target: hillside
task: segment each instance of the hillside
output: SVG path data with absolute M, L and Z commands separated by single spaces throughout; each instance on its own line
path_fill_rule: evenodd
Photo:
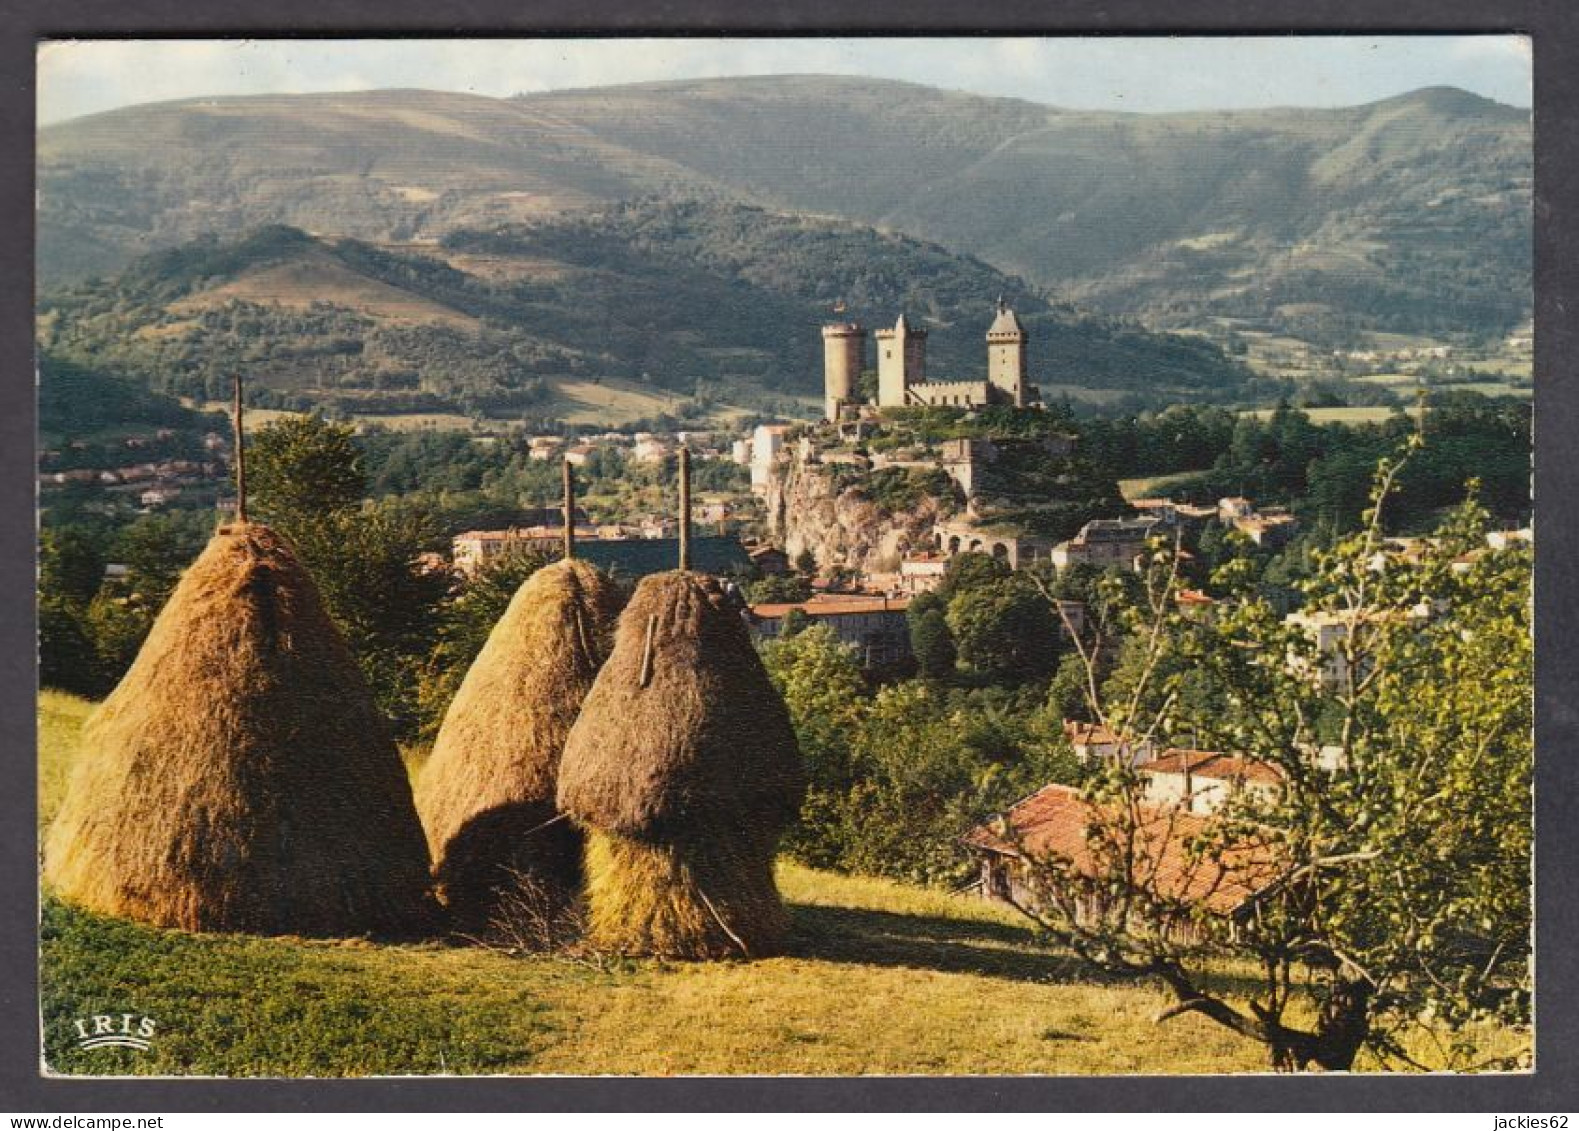
M 1170 1000 L 1159 987 L 1092 980 L 1070 955 L 1042 944 L 1015 913 L 966 896 L 782 864 L 777 875 L 794 923 L 789 954 L 752 962 L 574 961 L 459 945 L 188 934 L 99 917 L 64 906 L 46 893 L 41 924 L 42 1051 L 51 1071 L 63 1074 L 322 1076 L 478 1074 L 952 1074 L 1211 1073 L 1265 1070 L 1257 1046 L 1192 1013 L 1159 1025 L 1153 1019 Z M 58 809 L 91 703 L 47 690 L 40 699 L 39 831 Z M 127 998 L 158 1025 L 151 1050 L 80 1049 L 71 1022 Z M 1506 1030 L 1475 1033 L 1487 1053 L 1517 1053 L 1523 1038 Z M 1425 1064 L 1436 1063 L 1432 1049 L 1414 1048 Z
M 319 404 L 349 411 L 573 416 L 589 385 L 688 399 L 696 410 L 727 403 L 782 413 L 798 412 L 796 397 L 821 391 L 822 346 L 818 328 L 838 302 L 873 326 L 891 322 L 901 310 L 932 327 L 930 371 L 974 375 L 985 367 L 983 336 L 996 295 L 1012 300 L 1031 333 L 1032 372 L 1053 390 L 1188 399 L 1233 397 L 1249 374 L 1201 340 L 1157 335 L 1056 304 L 1027 283 L 930 244 L 853 225 L 719 203 L 648 200 L 481 231 L 457 230 L 439 244 L 376 245 L 359 240 L 317 238 L 290 227 L 263 227 L 236 241 L 200 240 L 141 258 L 116 277 L 48 290 L 40 297 L 39 341 L 64 359 L 136 375 L 162 391 L 203 400 L 223 397 L 231 372 L 245 372 L 260 403 L 285 407 Z
M 1531 153 L 1529 113 L 1441 87 L 1357 107 L 1156 115 L 1078 112 L 873 79 L 781 76 L 633 85 L 497 99 L 419 91 L 194 100 L 134 107 L 51 126 L 39 133 L 40 275 L 47 283 L 120 268 L 138 253 L 208 234 L 282 222 L 327 235 L 377 240 L 438 239 L 460 229 L 515 223 L 647 196 L 743 202 L 857 221 L 939 244 L 1096 308 L 1178 326 L 1218 316 L 1316 335 L 1351 328 L 1500 335 L 1529 314 Z

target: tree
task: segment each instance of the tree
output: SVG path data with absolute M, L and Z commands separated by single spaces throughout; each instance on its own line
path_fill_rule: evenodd
M 1184 737 L 1271 768 L 1279 785 L 1269 793 L 1241 790 L 1209 819 L 1184 822 L 1176 808 L 1147 802 L 1141 776 L 1120 763 L 1103 767 L 1086 789 L 1091 859 L 1083 869 L 1066 859 L 1030 856 L 1028 884 L 1042 897 L 1020 905 L 1056 938 L 1111 974 L 1157 979 L 1176 997 L 1158 1020 L 1194 1011 L 1263 1046 L 1276 1070 L 1348 1069 L 1363 1049 L 1382 1062 L 1426 1066 L 1406 1037 L 1416 1032 L 1434 1048 L 1432 1067 L 1475 1067 L 1474 1024 L 1528 1024 L 1530 1005 L 1531 721 L 1530 556 L 1525 549 L 1490 552 L 1483 543 L 1484 513 L 1471 501 L 1440 530 L 1424 562 L 1377 564 L 1382 505 L 1397 478 L 1397 464 L 1383 464 L 1364 530 L 1323 555 L 1306 590 L 1307 604 L 1348 626 L 1336 679 L 1318 677 L 1320 657 L 1302 631 L 1253 594 L 1208 621 L 1180 617 L 1168 597 L 1177 575 L 1167 572 L 1130 625 L 1140 660 L 1123 701 L 1098 703 L 1100 721 L 1129 736 Z M 1163 825 L 1178 836 L 1189 877 L 1244 882 L 1250 912 L 1230 922 L 1159 878 L 1148 832 Z M 1258 973 L 1252 992 L 1237 997 L 1204 975 L 1223 955 L 1250 959 Z M 1224 710 L 1191 707 L 1179 673 L 1207 681 Z
M 954 674 L 957 652 L 946 618 L 947 605 L 936 594 L 924 593 L 916 597 L 907 609 L 907 619 L 912 652 L 915 658 L 919 674 L 926 679 L 945 679 Z
M 367 489 L 361 454 L 352 427 L 329 422 L 316 414 L 281 417 L 250 435 L 246 455 L 250 511 L 260 520 L 270 524 L 289 537 L 294 537 L 296 527 L 322 516 L 354 509 L 359 505 Z
M 949 602 L 945 619 L 962 663 L 990 677 L 1018 682 L 1047 677 L 1057 662 L 1059 627 L 1054 613 L 1032 583 L 1013 575 L 957 592 Z
M 104 557 L 97 544 L 79 529 L 45 529 L 40 532 L 39 565 L 39 588 L 41 597 L 56 597 L 83 602 L 90 600 L 100 587 L 104 574 Z
M 936 591 L 938 598 L 948 603 L 959 592 L 977 588 L 1007 579 L 1012 573 L 1006 563 L 989 555 L 975 552 L 954 555 L 949 561 L 943 578 Z
M 809 599 L 812 594 L 811 586 L 805 577 L 799 576 L 770 574 L 748 583 L 746 587 L 747 600 L 752 604 L 765 603 L 797 603 Z
M 786 836 L 786 851 L 809 864 L 821 867 L 837 865 L 845 851 L 842 809 L 853 782 L 850 735 L 867 708 L 867 693 L 861 669 L 850 648 L 841 643 L 828 625 L 814 625 L 792 635 L 785 634 L 762 645 L 762 658 L 789 711 L 808 773 L 809 787 L 801 819 Z
M 421 565 L 420 554 L 440 541 L 437 527 L 425 509 L 386 502 L 362 506 L 365 485 L 360 452 L 351 429 L 313 416 L 281 418 L 259 430 L 250 443 L 248 465 L 253 512 L 291 539 L 322 592 L 329 613 L 346 638 L 381 707 L 402 737 L 413 737 L 422 726 L 423 711 L 418 690 L 437 634 L 439 605 L 449 588 L 449 576 Z

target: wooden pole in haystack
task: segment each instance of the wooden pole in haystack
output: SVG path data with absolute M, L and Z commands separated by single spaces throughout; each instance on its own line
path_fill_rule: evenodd
M 562 461 L 563 507 L 563 558 L 568 561 L 574 558 L 575 527 L 575 498 L 574 477 L 572 465 L 567 455 Z
M 248 521 L 246 511 L 246 487 L 244 453 L 244 429 L 242 391 L 242 379 L 238 373 L 233 378 L 233 414 L 234 454 L 237 492 L 236 519 L 238 523 L 244 524 Z
M 687 571 L 691 568 L 690 543 L 691 520 L 690 459 L 689 448 L 681 446 L 678 455 L 679 489 L 679 571 Z

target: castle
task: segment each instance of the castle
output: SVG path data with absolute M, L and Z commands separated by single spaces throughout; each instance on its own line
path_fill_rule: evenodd
M 988 358 L 987 379 L 975 381 L 927 381 L 925 370 L 926 330 L 911 326 L 902 314 L 892 328 L 877 330 L 878 407 L 923 406 L 977 407 L 994 404 L 1028 407 L 1040 403 L 1039 389 L 1027 381 L 1026 346 L 1029 336 L 1014 313 L 1000 297 L 995 318 L 986 335 Z M 857 384 L 865 362 L 866 329 L 858 323 L 842 322 L 823 326 L 825 373 L 825 418 L 835 422 L 847 411 L 858 411 L 863 403 L 857 396 Z

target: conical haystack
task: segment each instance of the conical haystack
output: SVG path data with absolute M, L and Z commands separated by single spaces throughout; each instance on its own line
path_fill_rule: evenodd
M 566 560 L 541 568 L 522 584 L 467 673 L 447 713 L 415 794 L 443 896 L 458 928 L 479 929 L 487 925 L 499 887 L 525 875 L 550 900 L 568 902 L 580 889 L 582 838 L 569 820 L 558 820 L 555 799 L 560 758 L 568 734 L 603 661 L 619 604 L 619 592 L 611 581 L 583 561 Z
M 185 573 L 126 676 L 85 726 L 81 760 L 46 842 L 45 876 L 63 898 L 96 911 L 184 929 L 337 935 L 408 930 L 421 924 L 429 904 L 426 850 L 403 765 L 354 660 L 323 607 L 317 588 L 284 539 L 258 524 L 223 527 Z
M 560 769 L 559 805 L 590 829 L 587 860 L 591 940 L 604 950 L 689 957 L 771 953 L 781 946 L 788 921 L 773 882 L 772 866 L 780 833 L 798 812 L 806 781 L 789 715 L 752 645 L 747 628 L 713 579 L 679 571 L 644 578 L 619 621 L 614 647 L 571 730 Z

